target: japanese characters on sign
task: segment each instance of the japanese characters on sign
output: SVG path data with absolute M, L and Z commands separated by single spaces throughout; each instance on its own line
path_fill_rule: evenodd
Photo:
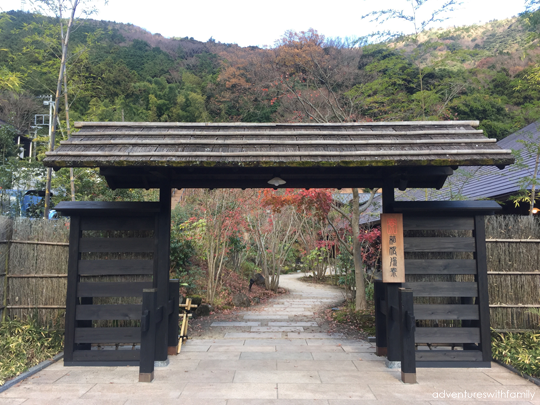
M 381 245 L 382 249 L 382 270 L 383 282 L 390 283 L 400 283 L 405 282 L 404 249 L 403 242 L 403 225 L 402 214 L 381 214 L 381 235 L 382 241 Z

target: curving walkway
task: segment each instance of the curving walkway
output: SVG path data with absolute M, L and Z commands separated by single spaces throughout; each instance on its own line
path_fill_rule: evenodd
M 319 404 L 323 405 L 432 404 L 483 402 L 511 405 L 540 405 L 540 388 L 495 364 L 491 369 L 418 369 L 418 384 L 406 385 L 400 382 L 400 371 L 386 369 L 383 359 L 374 355 L 374 347 L 364 340 L 348 338 L 342 334 L 332 332 L 324 318 L 317 315 L 318 311 L 343 300 L 340 290 L 329 286 L 314 285 L 297 280 L 298 275 L 282 276 L 281 285 L 289 290 L 289 294 L 277 297 L 263 305 L 221 317 L 199 332 L 192 333 L 192 339 L 184 346 L 180 355 L 172 357 L 169 367 L 156 369 L 154 382 L 150 384 L 138 383 L 138 368 L 84 368 L 80 367 L 64 368 L 61 363 L 51 366 L 25 382 L 0 394 L 0 405 L 14 404 L 127 405 L 173 404 L 184 405 L 294 405 Z M 467 398 L 473 394 L 480 394 L 480 398 Z

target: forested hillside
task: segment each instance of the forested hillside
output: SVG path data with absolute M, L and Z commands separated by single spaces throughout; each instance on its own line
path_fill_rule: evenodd
M 135 121 L 210 121 L 281 122 L 446 119 L 479 119 L 488 136 L 500 139 L 540 117 L 540 91 L 522 81 L 535 63 L 538 51 L 530 45 L 529 30 L 522 20 L 511 19 L 483 25 L 434 30 L 422 34 L 419 43 L 408 41 L 361 46 L 353 42 L 326 38 L 315 30 L 285 33 L 271 50 L 210 42 L 203 43 L 187 38 L 167 39 L 158 34 L 153 35 L 135 26 L 99 21 L 88 21 L 79 25 L 72 36 L 68 64 L 68 73 L 72 120 Z M 19 97 L 51 94 L 55 88 L 60 60 L 60 26 L 55 19 L 22 12 L 11 12 L 0 15 L 0 64 L 4 76 L 12 75 L 19 79 Z M 9 121 L 13 112 L 6 105 L 5 99 L 13 99 L 13 89 L 4 86 L 2 119 Z M 19 116 L 17 126 L 23 130 L 26 121 Z

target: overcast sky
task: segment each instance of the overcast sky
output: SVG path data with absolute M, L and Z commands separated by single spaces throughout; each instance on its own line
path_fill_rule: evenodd
M 362 36 L 378 30 L 397 29 L 401 31 L 409 31 L 413 28 L 408 24 L 401 26 L 395 23 L 379 26 L 361 20 L 361 16 L 378 8 L 402 8 L 408 4 L 406 0 L 339 0 L 335 1 L 321 0 L 302 1 L 288 0 L 257 1 L 251 0 L 192 0 L 188 1 L 168 0 L 109 0 L 108 5 L 104 6 L 102 1 L 95 0 L 101 11 L 94 18 L 132 24 L 139 26 L 153 33 L 159 33 L 167 37 L 192 37 L 201 41 L 206 41 L 212 37 L 217 41 L 225 43 L 236 43 L 242 46 L 255 45 L 261 46 L 271 45 L 288 29 L 299 31 L 313 28 L 328 37 L 347 37 Z M 437 25 L 445 27 L 456 25 L 467 25 L 512 17 L 525 10 L 523 0 L 465 0 L 458 10 L 452 14 L 452 18 Z M 0 0 L 0 8 L 4 11 L 21 8 L 25 0 Z M 428 4 L 439 5 L 441 0 L 431 0 Z M 26 10 L 30 9 L 26 0 Z

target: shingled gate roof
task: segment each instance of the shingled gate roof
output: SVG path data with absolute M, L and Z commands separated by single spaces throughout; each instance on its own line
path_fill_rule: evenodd
M 501 167 L 513 163 L 511 152 L 498 147 L 493 139 L 486 138 L 482 130 L 476 130 L 477 121 L 450 121 L 446 122 L 393 122 L 326 124 L 271 124 L 221 123 L 162 123 L 88 122 L 74 124 L 79 129 L 69 141 L 63 141 L 57 150 L 48 153 L 44 163 L 55 168 L 68 167 L 99 167 L 112 187 L 155 187 L 165 179 L 170 179 L 175 187 L 269 187 L 267 180 L 278 175 L 288 182 L 285 187 L 350 187 L 355 179 L 364 187 L 380 186 L 383 179 L 393 178 L 396 182 L 405 181 L 408 187 L 441 187 L 453 168 L 462 165 L 493 165 Z

